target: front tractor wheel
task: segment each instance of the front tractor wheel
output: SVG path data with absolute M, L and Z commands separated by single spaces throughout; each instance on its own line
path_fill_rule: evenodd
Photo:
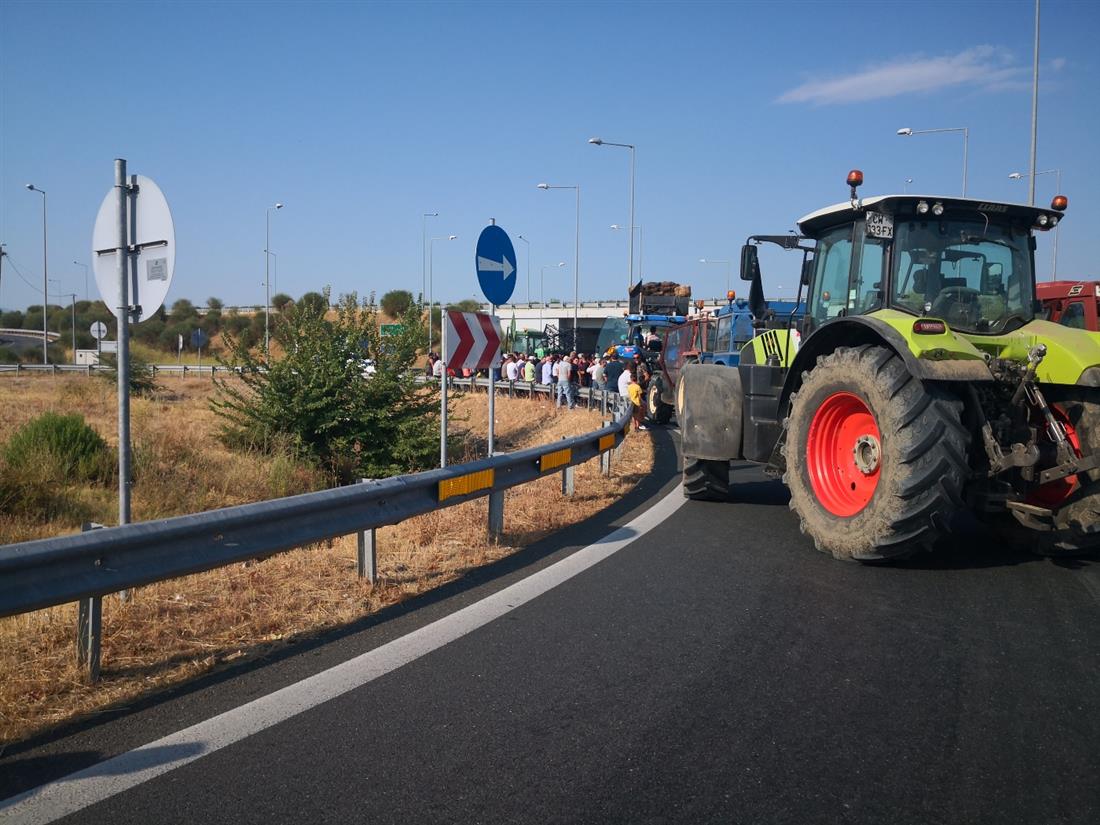
M 869 561 L 897 559 L 930 547 L 962 504 L 961 493 L 968 474 L 967 458 L 968 434 L 960 422 L 962 403 L 943 388 L 913 378 L 897 355 L 883 347 L 869 345 L 857 348 L 842 348 L 819 358 L 816 366 L 803 376 L 803 384 L 791 400 L 784 451 L 787 467 L 784 480 L 791 492 L 790 508 L 799 516 L 802 531 L 810 535 L 818 549 L 838 557 Z
M 657 424 L 664 425 L 670 421 L 673 411 L 672 406 L 662 401 L 662 387 L 661 380 L 655 377 L 650 381 L 646 396 L 646 410 L 648 418 Z
M 728 499 L 730 490 L 729 478 L 730 464 L 728 460 L 702 459 L 684 456 L 683 461 L 683 490 L 686 498 L 703 501 L 723 501 Z

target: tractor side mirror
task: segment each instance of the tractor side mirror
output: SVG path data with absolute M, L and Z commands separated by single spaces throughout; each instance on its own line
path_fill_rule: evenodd
M 803 286 L 807 286 L 811 285 L 814 268 L 814 259 L 809 257 L 803 260 L 801 275 L 801 283 Z
M 759 280 L 761 276 L 756 245 L 751 244 L 747 244 L 742 247 L 740 267 L 740 278 L 744 281 L 750 281 Z

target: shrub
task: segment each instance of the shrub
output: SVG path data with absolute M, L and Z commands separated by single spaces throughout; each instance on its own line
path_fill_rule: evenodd
M 233 448 L 273 450 L 280 443 L 294 455 L 316 462 L 337 482 L 346 483 L 357 477 L 380 477 L 432 467 L 438 454 L 438 388 L 417 386 L 412 365 L 425 336 L 420 305 L 412 305 L 400 319 L 402 331 L 381 341 L 377 309 L 370 303 L 359 307 L 355 295 L 342 297 L 333 320 L 327 319 L 328 291 L 317 300 L 301 301 L 273 321 L 272 335 L 286 356 L 274 361 L 250 350 L 241 339 L 227 334 L 225 340 L 234 365 L 245 367 L 238 380 L 217 379 L 218 395 L 211 405 L 224 422 L 222 440 Z M 369 357 L 375 361 L 375 373 L 365 378 L 361 360 Z
M 47 412 L 25 424 L 13 434 L 3 449 L 3 458 L 9 470 L 16 475 L 31 475 L 60 484 L 76 481 L 108 481 L 113 473 L 112 454 L 105 441 L 79 414 L 62 414 Z
M 131 394 L 140 396 L 150 394 L 159 389 L 151 366 L 145 359 L 138 355 L 132 348 L 129 353 L 129 385 Z M 117 356 L 113 354 L 104 354 L 101 361 L 109 369 L 96 374 L 117 385 L 118 381 Z
M 413 295 L 406 290 L 393 290 L 384 294 L 380 301 L 380 306 L 384 313 L 392 318 L 396 318 L 406 313 L 414 301 Z

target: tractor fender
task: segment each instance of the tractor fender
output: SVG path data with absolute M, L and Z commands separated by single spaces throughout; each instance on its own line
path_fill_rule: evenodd
M 723 460 L 741 458 L 743 392 L 739 370 L 719 366 L 695 363 L 685 365 L 681 371 L 676 394 L 676 411 L 681 437 L 682 451 L 685 456 L 702 459 Z
M 911 375 L 923 380 L 945 381 L 990 382 L 994 378 L 983 360 L 960 360 L 956 359 L 934 360 L 918 358 L 911 350 L 904 336 L 888 324 L 872 316 L 851 316 L 828 322 L 804 340 L 792 363 L 779 398 L 779 414 L 784 416 L 790 396 L 801 386 L 803 373 L 814 367 L 819 356 L 827 354 L 841 347 L 852 347 L 870 344 L 888 347 L 901 358 Z

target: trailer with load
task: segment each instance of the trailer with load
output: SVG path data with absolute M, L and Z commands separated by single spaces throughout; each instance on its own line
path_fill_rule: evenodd
M 850 201 L 813 212 L 797 222 L 802 235 L 811 240 L 798 295 L 806 287 L 806 313 L 800 328 L 768 329 L 743 346 L 737 368 L 698 364 L 684 366 L 677 388 L 677 410 L 684 454 L 683 487 L 689 499 L 728 498 L 731 459 L 759 462 L 789 487 L 791 508 L 817 548 L 837 557 L 871 561 L 901 558 L 931 546 L 967 510 L 1038 553 L 1054 555 L 1095 551 L 1100 545 L 1100 333 L 1069 328 L 1038 317 L 1034 271 L 1035 232 L 1054 228 L 1068 203 L 1060 194 L 1047 209 L 1015 204 L 907 194 L 859 199 L 860 171 L 849 174 Z M 741 277 L 757 285 L 762 281 L 755 243 L 742 247 Z

